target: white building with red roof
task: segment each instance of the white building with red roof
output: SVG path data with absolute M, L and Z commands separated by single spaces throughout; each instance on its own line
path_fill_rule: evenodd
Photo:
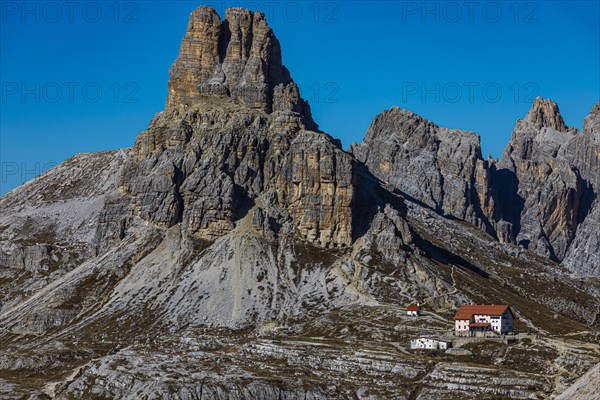
M 455 325 L 454 333 L 458 336 L 487 336 L 490 334 L 507 334 L 513 331 L 514 316 L 509 305 L 463 305 L 457 311 L 454 317 Z
M 418 316 L 421 314 L 421 310 L 422 310 L 421 306 L 417 303 L 418 304 L 412 304 L 408 305 L 406 309 L 407 311 L 407 315 L 414 316 Z

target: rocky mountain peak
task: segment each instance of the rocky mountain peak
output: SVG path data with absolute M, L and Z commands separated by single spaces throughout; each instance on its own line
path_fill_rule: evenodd
M 583 131 L 590 134 L 594 134 L 597 139 L 598 137 L 598 142 L 600 142 L 600 101 L 594 105 L 589 114 L 584 120 L 583 127 Z
M 395 142 L 420 141 L 427 142 L 429 147 L 435 146 L 435 141 L 432 132 L 438 128 L 435 124 L 416 114 L 408 110 L 393 106 L 389 110 L 385 110 L 374 118 L 364 137 L 363 143 L 367 144 L 376 141 L 391 141 Z
M 591 200 L 594 196 L 588 187 L 595 174 L 588 167 L 593 165 L 594 155 L 586 138 L 575 129 L 566 127 L 555 101 L 538 97 L 523 120 L 518 121 L 500 161 L 496 166 L 499 172 L 495 174 L 496 190 L 501 198 L 500 205 L 505 218 L 513 224 L 516 242 L 539 254 L 559 261 L 564 259 L 581 221 L 589 211 Z
M 540 97 L 537 97 L 528 113 L 525 117 L 523 121 L 533 128 L 539 130 L 545 127 L 553 129 L 560 132 L 565 132 L 569 129 L 565 124 L 563 119 L 559 111 L 558 105 L 552 99 L 544 99 Z
M 126 399 L 154 398 L 187 400 L 264 399 L 347 399 L 550 398 L 599 360 L 600 227 L 600 149 L 598 145 L 600 104 L 593 108 L 581 135 L 571 128 L 564 133 L 553 130 L 563 122 L 554 103 L 540 99 L 516 131 L 501 163 L 482 159 L 479 136 L 470 131 L 444 128 L 396 106 L 375 117 L 362 143 L 343 152 L 339 141 L 314 129 L 309 109 L 281 61 L 280 46 L 261 13 L 236 8 L 227 10 L 224 21 L 211 7 L 201 7 L 192 13 L 179 56 L 172 69 L 166 111 L 157 114 L 130 149 L 77 155 L 0 198 L 0 399 Z M 418 335 L 440 335 L 460 347 L 470 339 L 453 337 L 452 310 L 463 304 L 510 304 L 522 332 L 513 343 L 468 343 L 468 353 L 459 357 L 403 350 Z M 406 314 L 406 305 L 417 302 L 428 311 L 417 318 Z
M 487 231 L 491 231 L 487 217 L 493 213 L 493 203 L 488 192 L 488 173 L 482 157 L 479 136 L 472 132 L 443 128 L 412 112 L 397 107 L 393 107 L 375 117 L 360 145 L 353 145 L 350 150 L 376 177 L 395 186 L 408 196 L 442 213 L 454 216 L 471 222 Z
M 180 105 L 190 105 L 201 101 L 207 96 L 224 96 L 229 97 L 238 104 L 267 113 L 293 113 L 299 115 L 307 129 L 314 130 L 319 129 L 312 118 L 309 105 L 300 95 L 299 88 L 293 81 L 288 70 L 282 63 L 280 44 L 266 21 L 264 13 L 238 8 L 228 8 L 223 22 L 214 9 L 203 5 L 192 12 L 189 21 L 187 30 L 182 42 L 179 55 L 170 71 L 169 91 L 166 109 L 173 109 Z

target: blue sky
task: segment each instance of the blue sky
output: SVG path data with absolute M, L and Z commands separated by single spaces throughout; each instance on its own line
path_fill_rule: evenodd
M 76 153 L 130 147 L 138 133 L 145 129 L 152 116 L 164 107 L 167 92 L 168 70 L 176 57 L 190 11 L 202 4 L 212 5 L 223 17 L 225 7 L 238 6 L 263 10 L 282 45 L 283 58 L 306 99 L 311 103 L 313 114 L 321 129 L 341 139 L 345 147 L 353 141 L 360 142 L 373 117 L 393 104 L 411 110 L 444 127 L 473 130 L 481 135 L 484 155 L 499 156 L 507 142 L 516 119 L 524 115 L 537 95 L 557 101 L 567 124 L 578 128 L 594 103 L 600 99 L 600 11 L 598 1 L 488 1 L 466 2 L 379 1 L 146 1 L 5 1 L 0 2 L 0 80 L 2 84 L 0 131 L 0 195 Z

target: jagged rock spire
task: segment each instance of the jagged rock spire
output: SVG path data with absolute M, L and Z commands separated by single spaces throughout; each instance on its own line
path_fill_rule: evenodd
M 191 13 L 186 34 L 183 39 L 179 55 L 170 71 L 169 93 L 166 108 L 170 109 L 182 104 L 192 104 L 201 100 L 203 95 L 227 96 L 239 104 L 268 113 L 279 112 L 293 112 L 299 114 L 307 129 L 318 129 L 312 118 L 310 108 L 307 102 L 301 98 L 298 86 L 293 81 L 288 70 L 282 63 L 280 44 L 267 22 L 263 13 L 237 8 L 226 9 L 225 21 L 221 21 L 219 15 L 210 7 L 202 6 Z
M 544 99 L 538 96 L 534 101 L 534 102 L 531 108 L 523 120 L 525 122 L 531 127 L 539 130 L 545 127 L 553 129 L 560 132 L 565 132 L 569 129 L 565 124 L 563 119 L 559 111 L 558 105 L 552 99 Z
M 514 159 L 529 159 L 534 160 L 538 159 L 555 158 L 559 151 L 560 147 L 564 145 L 577 131 L 566 126 L 560 112 L 557 104 L 551 99 L 544 99 L 537 97 L 534 101 L 530 109 L 523 119 L 518 119 L 511 135 L 511 138 L 504 151 L 499 164 L 503 168 L 511 168 Z
M 586 213 L 589 207 L 587 184 L 581 175 L 581 169 L 577 168 L 576 145 L 579 139 L 577 130 L 566 126 L 555 101 L 538 97 L 523 120 L 518 120 L 500 161 L 497 165 L 498 171 L 495 175 L 495 189 L 500 198 L 500 209 L 504 219 L 512 223 L 514 236 L 517 243 L 544 256 L 559 261 L 564 258 L 580 222 L 581 215 Z

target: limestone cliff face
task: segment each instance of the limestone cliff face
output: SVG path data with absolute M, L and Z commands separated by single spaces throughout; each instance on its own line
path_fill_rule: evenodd
M 122 196 L 108 203 L 99 232 L 101 247 L 120 240 L 132 216 L 139 217 L 161 228 L 168 228 L 180 223 L 186 233 L 201 239 L 214 240 L 230 232 L 252 207 L 260 205 L 256 221 L 262 229 L 266 227 L 269 235 L 297 235 L 310 242 L 323 247 L 350 246 L 353 240 L 352 210 L 355 195 L 354 161 L 330 136 L 309 129 L 316 129 L 308 107 L 281 61 L 279 44 L 262 13 L 234 8 L 227 10 L 223 23 L 212 8 L 201 7 L 192 13 L 179 56 L 172 68 L 166 110 L 155 117 L 147 130 L 139 135 L 130 157 L 124 166 L 119 188 Z
M 409 111 L 394 107 L 375 117 L 362 143 L 351 147 L 351 151 L 375 176 L 395 186 L 408 195 L 445 214 L 469 221 L 489 232 L 493 231 L 490 219 L 494 214 L 494 203 L 489 188 L 489 175 L 486 163 L 482 160 L 479 137 L 472 132 L 442 128 Z
M 213 240 L 231 231 L 239 220 L 259 202 L 273 222 L 272 233 L 297 234 L 305 240 L 323 247 L 349 246 L 353 239 L 352 210 L 355 188 L 353 159 L 339 148 L 338 144 L 325 134 L 304 130 L 300 118 L 292 116 L 275 118 L 255 110 L 243 109 L 235 111 L 224 109 L 221 104 L 211 106 L 205 104 L 180 108 L 181 113 L 168 111 L 156 117 L 148 130 L 140 134 L 132 151 L 132 156 L 125 165 L 120 185 L 123 198 L 115 202 L 117 210 L 126 209 L 125 215 L 132 214 L 163 228 L 168 228 L 180 223 L 186 232 L 199 238 Z M 106 221 L 115 230 L 123 224 L 123 212 L 107 212 L 118 216 L 116 221 Z
M 582 133 L 566 126 L 556 103 L 548 99 L 537 98 L 526 116 L 518 121 L 501 159 L 497 161 L 483 161 L 478 136 L 470 132 L 442 128 L 411 112 L 394 107 L 377 116 L 373 121 L 360 145 L 352 145 L 350 150 L 375 176 L 399 189 L 408 196 L 433 208 L 439 213 L 453 216 L 468 221 L 494 236 L 502 243 L 516 243 L 545 257 L 558 261 L 568 258 L 564 264 L 574 272 L 576 263 L 581 264 L 580 271 L 596 271 L 595 267 L 585 267 L 597 261 L 597 234 L 589 232 L 599 225 L 595 221 L 597 211 L 592 212 L 600 185 L 600 141 L 599 126 L 600 106 L 596 105 L 585 121 Z M 575 239 L 575 247 L 570 249 Z
M 282 63 L 280 44 L 267 23 L 264 14 L 239 8 L 227 9 L 224 22 L 212 8 L 203 6 L 195 10 L 191 15 L 187 30 L 182 42 L 180 53 L 170 71 L 169 94 L 167 102 L 167 110 L 182 104 L 191 104 L 201 101 L 201 95 L 229 97 L 239 104 L 267 113 L 289 111 L 299 114 L 307 129 L 316 130 L 317 126 L 313 121 L 308 103 L 300 97 L 299 88 L 293 81 L 288 70 Z
M 600 185 L 600 101 L 593 108 L 584 121 L 582 133 L 572 140 L 566 148 L 565 154 L 578 169 L 584 179 L 586 179 L 590 187 L 586 201 L 592 209 L 589 214 L 585 216 L 567 253 L 563 265 L 579 276 L 600 276 L 600 237 L 598 233 L 600 228 L 600 203 L 599 199 Z
M 316 136 L 310 132 L 304 132 L 292 141 L 276 186 L 282 188 L 279 201 L 286 206 L 301 236 L 308 241 L 327 247 L 350 246 L 353 241 L 353 206 L 356 196 L 356 173 L 354 160 L 335 145 L 324 135 Z
M 582 132 L 577 135 L 562 149 L 562 154 L 573 165 L 579 170 L 582 177 L 594 186 L 596 194 L 600 188 L 600 102 L 593 107 L 588 116 L 584 119 Z
M 510 223 L 513 238 L 517 243 L 542 255 L 557 260 L 563 259 L 573 239 L 586 207 L 588 184 L 582 177 L 579 170 L 564 154 L 564 149 L 579 135 L 575 129 L 566 127 L 561 116 L 557 105 L 553 101 L 537 98 L 523 120 L 518 120 L 509 142 L 499 162 L 493 169 L 493 184 L 500 198 L 499 202 L 502 218 Z

